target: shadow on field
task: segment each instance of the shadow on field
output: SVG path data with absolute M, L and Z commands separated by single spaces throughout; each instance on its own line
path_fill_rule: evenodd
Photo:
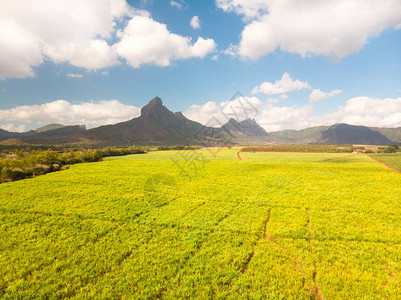
M 176 198 L 178 193 L 178 186 L 174 177 L 167 174 L 159 173 L 150 175 L 148 179 L 145 182 L 143 188 L 143 193 L 144 199 L 148 202 L 150 206 L 159 207 L 167 204 Z

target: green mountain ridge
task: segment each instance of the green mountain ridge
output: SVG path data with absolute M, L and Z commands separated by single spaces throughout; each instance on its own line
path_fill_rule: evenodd
M 321 132 L 322 137 L 318 144 L 340 145 L 345 144 L 378 145 L 390 145 L 394 143 L 394 142 L 382 134 L 367 127 L 363 126 L 357 126 L 345 124 L 336 124 Z
M 38 143 L 51 144 L 48 139 L 54 138 L 58 138 L 70 135 L 79 132 L 86 130 L 85 125 L 75 125 L 67 126 L 59 124 L 50 124 L 45 126 L 44 126 L 37 129 L 22 133 L 10 132 L 0 129 L 0 142 L 10 139 L 15 139 L 19 142 L 38 144 Z

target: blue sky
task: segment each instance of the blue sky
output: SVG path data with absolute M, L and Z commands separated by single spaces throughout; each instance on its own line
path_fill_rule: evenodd
M 91 4 L 89 0 L 51 0 L 44 0 L 41 7 L 26 8 L 26 1 L 16 0 L 6 4 L 6 8 L 0 14 L 0 73 L 0 128 L 13 131 L 29 130 L 48 123 L 79 124 L 83 123 L 90 127 L 119 122 L 138 116 L 141 107 L 155 96 L 161 97 L 165 105 L 173 111 L 183 111 L 188 118 L 204 123 L 221 111 L 222 105 L 238 91 L 250 99 L 260 113 L 255 118 L 266 130 L 299 129 L 311 126 L 341 122 L 359 125 L 390 127 L 401 127 L 401 0 L 383 2 L 354 0 L 329 1 L 312 7 L 307 3 L 315 1 L 287 1 L 285 5 L 272 0 L 156 1 L 100 0 Z M 200 19 L 199 28 L 194 28 L 189 24 L 195 15 Z

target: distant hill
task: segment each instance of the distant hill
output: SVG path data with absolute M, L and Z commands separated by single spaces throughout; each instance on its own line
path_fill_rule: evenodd
M 235 119 L 231 118 L 222 128 L 228 132 L 234 137 L 239 137 L 243 136 L 250 137 L 266 137 L 270 135 L 253 119 L 247 119 L 240 122 L 236 121 Z
M 60 124 L 49 124 L 44 126 L 43 126 L 34 130 L 37 133 L 47 132 L 46 131 L 62 128 L 67 126 Z
M 367 127 L 363 126 L 356 126 L 345 124 L 336 124 L 323 131 L 322 132 L 322 137 L 318 144 L 340 145 L 345 144 L 377 145 L 389 145 L 393 143 L 392 141 L 380 133 L 372 130 Z
M 21 133 L 15 132 L 11 132 L 1 129 L 0 130 L 0 141 L 3 141 L 8 139 L 12 139 L 16 138 L 17 139 L 35 135 L 36 134 L 35 132 L 31 130 L 31 131 Z
M 64 137 L 72 134 L 86 130 L 86 127 L 83 125 L 77 125 L 67 126 L 59 124 L 50 124 L 37 129 L 22 133 L 10 132 L 0 129 L 0 141 L 4 141 L 10 139 L 17 141 L 17 143 L 30 143 L 37 144 L 41 143 L 46 144 L 52 144 L 51 139 Z
M 315 144 L 348 145 L 352 144 L 375 145 L 388 145 L 397 142 L 397 140 L 393 140 L 389 138 L 391 136 L 396 138 L 399 132 L 401 142 L 401 130 L 397 129 L 383 128 L 370 128 L 363 126 L 357 126 L 345 124 L 337 124 L 330 126 L 321 126 L 313 127 L 301 130 L 287 130 L 268 133 L 280 142 L 290 144 Z
M 286 130 L 275 132 L 268 133 L 273 137 L 282 142 L 289 144 L 311 144 L 319 142 L 322 138 L 322 132 L 328 129 L 331 126 L 319 126 L 315 127 L 311 127 L 306 129 L 300 130 Z
M 395 128 L 384 128 L 370 127 L 371 130 L 378 132 L 383 135 L 385 136 L 392 141 L 398 144 L 401 144 L 401 127 Z
M 13 133 L 7 131 L 0 128 L 0 141 L 10 138 L 12 138 L 14 136 Z

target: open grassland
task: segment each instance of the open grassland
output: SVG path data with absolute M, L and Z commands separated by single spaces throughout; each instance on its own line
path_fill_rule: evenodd
M 241 153 L 243 161 L 237 159 L 236 151 L 222 150 L 215 156 L 207 151 L 185 152 L 164 151 L 109 159 L 103 162 L 74 165 L 67 170 L 34 178 L 0 185 L 0 296 L 7 298 L 97 297 L 102 298 L 200 298 L 232 299 L 293 298 L 348 299 L 363 298 L 401 299 L 401 175 L 363 155 L 294 153 Z

